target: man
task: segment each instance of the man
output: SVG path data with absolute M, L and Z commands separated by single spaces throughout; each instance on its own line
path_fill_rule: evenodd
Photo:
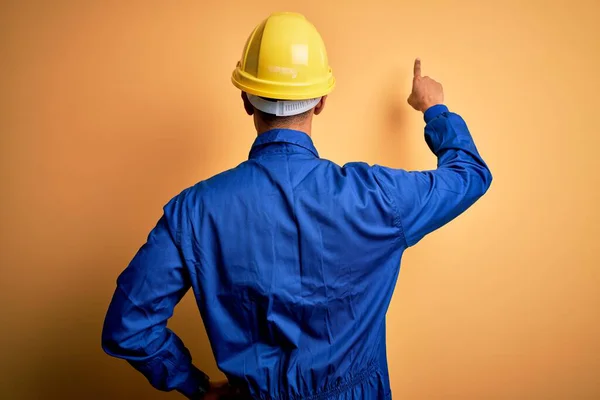
M 458 216 L 487 191 L 492 179 L 461 117 L 448 111 L 443 104 L 442 85 L 421 74 L 421 61 L 415 60 L 412 92 L 407 102 L 418 111 L 424 112 L 426 142 L 439 161 L 435 171 L 413 172 L 354 162 L 342 167 L 320 158 L 310 138 L 312 117 L 321 113 L 335 84 L 321 37 L 313 26 L 300 14 L 276 13 L 265 20 L 252 32 L 231 81 L 241 90 L 245 111 L 253 117 L 257 135 L 247 162 L 183 191 L 165 206 L 163 215 L 143 246 L 120 278 L 104 324 L 103 349 L 110 355 L 128 360 L 159 390 L 177 390 L 190 399 L 217 399 L 236 394 L 241 398 L 268 399 L 391 399 L 385 344 L 385 315 L 393 292 L 403 251 L 429 233 Z M 213 383 L 192 364 L 190 354 L 178 337 L 165 326 L 174 308 L 191 286 L 194 292 L 218 366 L 228 378 L 228 383 Z

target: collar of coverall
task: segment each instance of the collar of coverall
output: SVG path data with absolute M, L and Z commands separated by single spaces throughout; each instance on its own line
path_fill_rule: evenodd
M 274 146 L 270 145 L 285 144 L 289 144 L 297 146 L 297 151 L 292 152 L 307 153 L 320 157 L 309 135 L 300 131 L 289 129 L 281 129 L 277 128 L 265 132 L 257 136 L 252 146 L 249 156 L 249 158 L 255 158 L 262 154 L 269 152 L 276 151 Z

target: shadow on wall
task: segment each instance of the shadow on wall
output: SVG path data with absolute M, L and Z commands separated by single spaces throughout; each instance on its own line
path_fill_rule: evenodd
M 123 169 L 122 176 L 112 175 L 87 184 L 103 185 L 94 191 L 102 207 L 89 206 L 87 201 L 79 212 L 80 221 L 75 225 L 73 243 L 69 243 L 70 247 L 78 246 L 75 256 L 63 255 L 60 262 L 66 264 L 51 266 L 64 270 L 60 279 L 69 282 L 53 282 L 64 287 L 59 296 L 48 296 L 50 313 L 39 326 L 38 342 L 33 347 L 37 354 L 28 356 L 19 380 L 25 385 L 23 399 L 129 399 L 134 398 L 157 399 L 172 396 L 179 398 L 179 394 L 158 392 L 149 385 L 144 377 L 123 361 L 108 356 L 101 350 L 101 330 L 106 311 L 114 290 L 117 276 L 126 266 L 160 216 L 162 205 L 185 187 L 177 187 L 172 182 L 185 182 L 181 177 L 187 162 L 201 169 L 205 160 L 211 160 L 205 153 L 211 151 L 211 145 L 195 138 L 199 134 L 188 128 L 181 128 L 181 116 L 173 116 L 173 121 L 158 121 L 151 115 L 142 115 L 142 119 L 159 128 L 160 132 L 133 132 L 130 139 L 115 136 L 115 142 L 95 151 L 116 152 L 115 147 L 129 147 L 124 151 L 118 151 L 121 157 L 113 157 L 110 162 Z M 175 330 L 184 340 L 196 358 L 196 365 L 213 374 L 217 368 L 199 315 L 190 292 L 176 310 L 174 320 Z M 211 132 L 212 121 L 208 120 L 202 124 L 206 132 Z M 135 138 L 151 137 L 143 145 Z M 156 139 L 166 136 L 177 139 L 166 141 Z M 54 238 L 56 247 L 64 238 Z M 64 208 L 55 212 L 69 213 Z M 80 168 L 96 168 L 91 164 Z M 128 230 L 130 226 L 144 227 Z
M 379 123 L 376 127 L 377 131 L 382 133 L 378 134 L 379 140 L 377 148 L 377 152 L 378 156 L 376 162 L 381 165 L 394 168 L 410 169 L 413 164 L 410 148 L 414 142 L 411 137 L 416 134 L 413 132 L 409 132 L 407 121 L 410 112 L 414 112 L 406 102 L 409 93 L 402 90 L 398 81 L 398 75 L 402 76 L 406 76 L 406 79 L 410 79 L 409 75 L 404 73 L 400 74 L 395 73 L 390 76 L 389 82 L 393 84 L 383 85 L 382 87 L 379 106 Z

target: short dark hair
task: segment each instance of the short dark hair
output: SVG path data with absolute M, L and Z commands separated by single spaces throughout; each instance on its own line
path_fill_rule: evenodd
M 293 123 L 297 123 L 303 120 L 310 114 L 311 110 L 309 110 L 300 114 L 295 115 L 291 116 L 277 116 L 273 114 L 269 114 L 257 109 L 255 111 L 264 122 L 270 125 L 277 126 L 285 125 L 289 125 Z

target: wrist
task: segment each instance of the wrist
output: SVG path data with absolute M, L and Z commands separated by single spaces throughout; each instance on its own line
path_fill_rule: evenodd
M 177 390 L 181 393 L 186 397 L 191 400 L 203 400 L 206 394 L 206 393 L 210 391 L 210 381 L 208 376 L 198 369 L 193 366 L 190 374 L 184 385 L 183 385 Z
M 431 109 L 431 108 L 439 105 L 443 105 L 443 102 L 432 102 L 430 103 L 424 104 L 421 110 L 423 113 L 427 112 L 427 110 Z

